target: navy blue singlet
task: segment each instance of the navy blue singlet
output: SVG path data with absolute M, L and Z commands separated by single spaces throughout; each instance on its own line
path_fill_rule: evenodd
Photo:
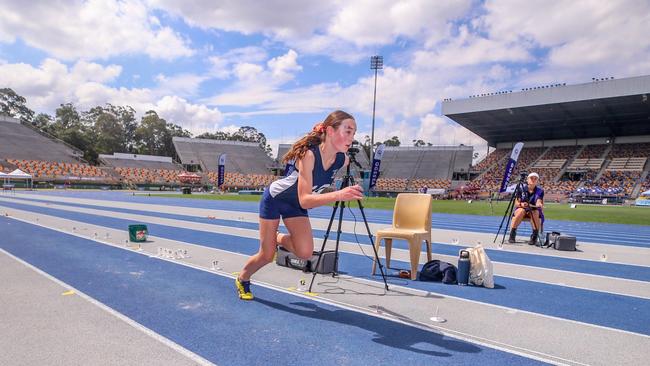
M 300 206 L 298 195 L 298 171 L 295 167 L 290 174 L 283 178 L 273 182 L 270 186 L 265 189 L 260 205 L 260 217 L 266 219 L 277 219 L 281 217 L 286 218 L 300 216 L 308 216 L 307 211 Z M 321 193 L 323 189 L 330 187 L 338 170 L 345 164 L 345 154 L 340 152 L 336 154 L 335 160 L 329 169 L 324 170 L 320 150 L 317 146 L 310 149 L 315 157 L 314 166 L 312 174 L 312 192 L 317 194 Z

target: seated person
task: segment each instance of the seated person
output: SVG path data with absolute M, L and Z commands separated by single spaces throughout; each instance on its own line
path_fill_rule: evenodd
M 542 213 L 544 192 L 542 188 L 538 186 L 539 174 L 532 172 L 527 177 L 527 184 L 524 184 L 520 192 L 516 192 L 514 204 L 515 211 L 514 211 L 510 234 L 508 241 L 510 243 L 515 243 L 517 228 L 524 219 L 529 217 L 533 231 L 528 244 L 534 245 L 537 241 L 542 222 L 543 222 L 543 211 Z

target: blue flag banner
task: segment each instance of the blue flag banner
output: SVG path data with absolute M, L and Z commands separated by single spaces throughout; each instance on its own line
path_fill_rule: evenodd
M 371 171 L 370 176 L 369 190 L 373 190 L 377 182 L 379 176 L 381 160 L 382 159 L 385 145 L 381 143 L 377 148 L 374 155 L 372 163 Z
M 514 146 L 505 170 L 503 179 L 500 188 L 499 192 L 501 193 L 506 191 L 508 184 L 517 162 L 520 153 L 523 147 L 524 143 L 518 141 Z
M 218 180 L 217 184 L 219 188 L 224 183 L 225 169 L 226 158 L 226 154 L 222 154 L 219 156 L 218 169 Z

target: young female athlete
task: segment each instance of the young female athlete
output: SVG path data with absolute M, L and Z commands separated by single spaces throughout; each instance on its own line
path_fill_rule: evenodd
M 356 130 L 356 122 L 350 114 L 342 111 L 334 111 L 322 122 L 314 126 L 313 130 L 295 143 L 282 159 L 285 163 L 293 161 L 295 168 L 292 173 L 281 179 L 274 182 L 265 189 L 260 204 L 259 221 L 260 243 L 259 251 L 248 260 L 235 281 L 239 297 L 244 300 L 254 299 L 250 289 L 250 278 L 258 270 L 273 260 L 278 244 L 300 257 L 306 260 L 312 256 L 314 245 L 312 231 L 307 210 L 316 207 L 339 201 L 359 200 L 363 198 L 362 188 L 358 185 L 347 187 L 341 190 L 321 194 L 322 190 L 331 185 L 337 171 L 347 166 L 349 159 L 345 153 L 352 144 Z M 289 234 L 282 234 L 277 231 L 281 217 Z

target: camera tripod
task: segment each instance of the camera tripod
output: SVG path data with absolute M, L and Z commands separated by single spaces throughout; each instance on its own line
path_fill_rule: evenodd
M 503 226 L 504 220 L 505 222 L 507 217 L 506 227 L 504 228 L 503 235 L 501 242 L 502 245 L 504 243 L 506 234 L 510 225 L 510 222 L 512 218 L 512 211 L 513 213 L 515 199 L 520 195 L 523 190 L 523 183 L 526 177 L 526 173 L 522 173 L 514 191 L 511 196 L 507 207 L 496 235 L 492 243 L 496 242 L 496 241 Z
M 319 267 L 323 254 L 333 223 L 337 210 L 340 208 L 338 219 L 338 226 L 336 240 L 335 253 L 334 270 L 331 276 L 336 277 L 338 273 L 339 244 L 342 231 L 341 229 L 343 220 L 343 215 L 346 205 L 345 201 L 336 201 L 334 205 L 333 209 L 316 264 L 314 268 L 319 268 Z M 373 236 L 371 233 L 361 200 L 357 200 L 358 205 L 362 215 L 363 219 L 374 254 L 375 259 L 378 264 L 386 290 L 389 290 L 385 274 L 374 243 Z M 350 168 L 351 164 L 354 164 L 361 169 L 361 165 L 356 160 L 352 147 L 348 152 L 349 162 L 340 189 L 342 189 L 355 184 L 354 179 L 350 173 Z M 308 291 L 311 292 L 317 272 L 318 271 L 314 270 L 310 285 Z

